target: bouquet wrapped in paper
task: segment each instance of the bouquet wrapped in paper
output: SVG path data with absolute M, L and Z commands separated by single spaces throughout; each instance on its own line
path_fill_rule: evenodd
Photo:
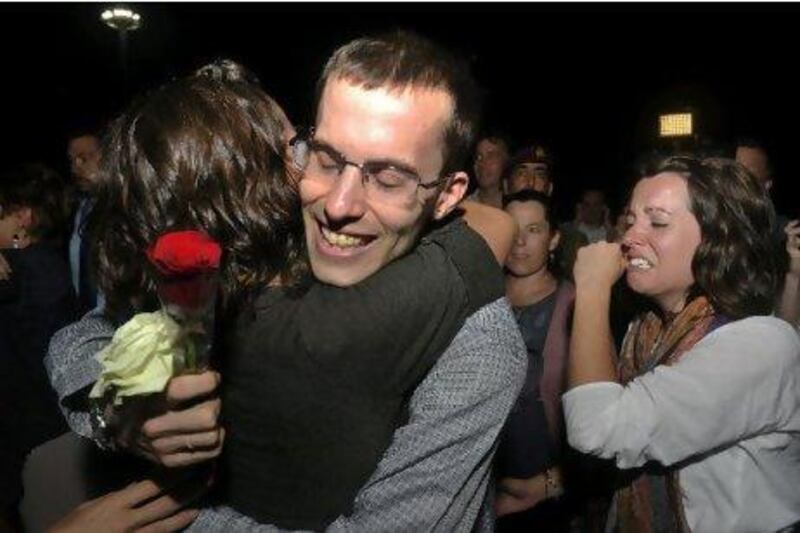
M 101 375 L 90 393 L 95 434 L 98 440 L 110 445 L 109 434 L 111 427 L 115 425 L 115 408 L 136 397 L 163 392 L 170 378 L 188 372 L 199 372 L 208 368 L 212 345 L 221 248 L 218 243 L 200 231 L 177 231 L 164 234 L 147 250 L 147 257 L 152 267 L 161 309 L 155 312 L 138 314 L 117 330 L 110 344 L 95 356 L 102 366 Z

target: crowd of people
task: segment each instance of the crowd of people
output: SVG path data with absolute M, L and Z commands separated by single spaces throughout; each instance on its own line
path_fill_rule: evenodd
M 554 202 L 561 189 L 550 148 L 537 143 L 516 149 L 502 132 L 479 131 L 480 93 L 465 61 L 422 36 L 401 31 L 353 40 L 334 51 L 319 78 L 314 127 L 297 129 L 246 67 L 222 59 L 139 97 L 101 132 L 78 130 L 67 142 L 73 184 L 38 163 L 11 169 L 0 177 L 0 313 L 6 326 L 1 333 L 2 530 L 99 531 L 472 531 L 767 532 L 796 530 L 800 525 L 800 224 L 776 214 L 769 195 L 773 176 L 766 149 L 754 139 L 742 140 L 728 158 L 690 152 L 649 156 L 623 208 L 613 216 L 602 184 L 582 190 L 571 220 L 561 221 Z M 163 392 L 97 411 L 88 393 L 104 370 L 97 356 L 135 314 L 159 310 L 156 273 L 147 263 L 148 251 L 159 237 L 174 230 L 199 230 L 222 246 L 211 368 L 172 377 Z M 60 468 L 80 464 L 60 490 L 51 482 L 53 457 Z

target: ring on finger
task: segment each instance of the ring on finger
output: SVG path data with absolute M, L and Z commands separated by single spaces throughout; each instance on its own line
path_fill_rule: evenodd
M 185 448 L 190 452 L 194 451 L 192 450 L 194 449 L 190 439 L 187 437 L 185 441 Z

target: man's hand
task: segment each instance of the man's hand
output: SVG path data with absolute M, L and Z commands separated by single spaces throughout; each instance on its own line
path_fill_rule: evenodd
M 120 413 L 122 427 L 117 440 L 120 446 L 145 457 L 156 463 L 169 467 L 181 467 L 206 461 L 218 456 L 221 452 L 225 434 L 219 419 L 221 402 L 217 394 L 220 376 L 217 372 L 208 371 L 198 374 L 178 376 L 170 380 L 164 396 L 147 401 L 147 405 L 137 405 Z
M 149 480 L 134 483 L 123 489 L 82 504 L 48 530 L 51 533 L 81 533 L 93 531 L 101 531 L 111 533 L 119 533 L 135 531 L 141 533 L 150 533 L 176 531 L 188 526 L 196 517 L 199 510 L 183 508 L 208 489 L 209 483 L 205 480 L 184 480 L 171 488 L 165 489 L 166 483 Z
M 12 271 L 9 264 L 1 252 L 0 254 L 0 280 L 6 280 L 10 278 Z

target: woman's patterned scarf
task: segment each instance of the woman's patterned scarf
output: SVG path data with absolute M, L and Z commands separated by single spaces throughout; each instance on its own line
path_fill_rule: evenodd
M 705 297 L 697 297 L 687 304 L 680 313 L 664 318 L 651 311 L 641 316 L 634 321 L 623 343 L 618 370 L 619 381 L 625 385 L 636 377 L 645 374 L 659 365 L 672 365 L 707 334 L 727 321 L 721 315 L 717 315 L 713 307 Z M 631 472 L 633 478 L 617 492 L 617 530 L 621 533 L 652 533 L 658 531 L 690 532 L 685 518 L 679 481 L 679 470 L 675 468 L 660 469 L 655 473 L 646 467 Z M 657 491 L 656 482 L 666 486 L 666 503 L 663 496 L 664 491 Z M 669 523 L 663 524 L 665 514 Z M 659 509 L 666 512 L 657 513 Z

